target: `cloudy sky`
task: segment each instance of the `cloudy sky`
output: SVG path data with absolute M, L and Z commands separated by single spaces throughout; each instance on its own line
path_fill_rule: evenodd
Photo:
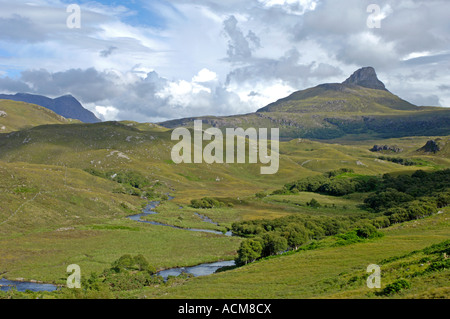
M 224 115 L 249 113 L 295 91 L 327 82 L 341 82 L 362 66 L 372 66 L 391 92 L 418 105 L 450 106 L 450 0 L 440 0 L 196 0 L 107 1 L 103 0 L 22 0 L 8 1 L 0 0 L 0 93 L 27 92 L 55 97 L 70 93 L 103 120 L 129 120 L 158 122 L 168 119 L 201 115 Z M 72 9 L 71 3 L 80 7 L 80 20 Z

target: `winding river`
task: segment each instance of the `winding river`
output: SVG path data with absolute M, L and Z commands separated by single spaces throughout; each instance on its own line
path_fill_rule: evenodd
M 211 233 L 215 234 L 228 236 L 232 236 L 232 232 L 230 231 L 224 233 L 220 231 L 207 229 L 189 228 L 184 228 L 172 225 L 165 224 L 153 221 L 148 221 L 140 219 L 145 216 L 158 214 L 153 210 L 161 203 L 158 201 L 152 201 L 144 208 L 143 212 L 139 214 L 133 215 L 126 217 L 134 221 L 151 224 L 153 225 L 160 226 L 170 227 L 172 228 L 190 231 Z M 196 213 L 196 215 L 200 217 L 203 221 L 217 225 L 217 224 L 207 217 Z M 169 201 L 175 197 L 169 196 Z
M 215 273 L 219 268 L 229 266 L 235 266 L 235 261 L 220 261 L 218 262 L 201 264 L 197 266 L 173 268 L 160 271 L 156 274 L 162 276 L 166 281 L 169 276 L 177 276 L 183 273 L 191 274 L 195 277 L 209 275 Z M 232 236 L 231 230 L 225 233 L 215 230 L 191 228 L 184 228 L 152 221 L 141 220 L 141 218 L 145 216 L 158 214 L 154 210 L 160 203 L 160 201 L 152 201 L 144 208 L 142 213 L 129 216 L 127 218 L 134 221 L 160 226 L 169 227 L 182 230 L 198 232 L 214 233 L 219 235 Z M 57 290 L 57 286 L 51 284 L 17 281 L 13 281 L 4 279 L 0 279 L 0 291 L 7 291 L 14 287 L 21 292 L 28 290 L 36 292 L 41 291 L 49 291 L 49 292 Z M 198 216 L 205 222 L 217 225 L 219 225 L 206 216 L 196 213 L 194 213 Z M 175 197 L 169 196 L 169 201 Z
M 162 276 L 166 281 L 169 276 L 177 276 L 183 273 L 191 274 L 195 277 L 209 275 L 215 273 L 220 268 L 228 266 L 234 266 L 236 261 L 232 260 L 233 261 L 222 261 L 211 263 L 206 263 L 194 266 L 174 268 L 163 270 L 156 274 Z M 233 235 L 231 231 L 226 232 L 226 233 L 215 230 L 192 228 L 184 228 L 152 221 L 141 220 L 141 217 L 158 214 L 153 210 L 161 203 L 158 201 L 151 201 L 144 209 L 142 213 L 133 215 L 126 217 L 134 221 L 146 223 L 159 226 L 171 227 L 172 228 L 189 231 L 212 233 L 220 235 L 231 236 Z M 208 217 L 197 213 L 194 213 L 198 216 L 205 222 L 218 225 Z M 175 197 L 169 196 L 169 201 Z
M 53 291 L 57 290 L 57 286 L 50 284 L 39 283 L 20 281 L 13 281 L 5 279 L 1 278 L 3 279 L 0 279 L 0 290 L 3 291 L 7 291 L 13 288 L 13 287 L 17 289 L 17 291 L 24 292 L 28 290 L 36 292 L 41 291 Z

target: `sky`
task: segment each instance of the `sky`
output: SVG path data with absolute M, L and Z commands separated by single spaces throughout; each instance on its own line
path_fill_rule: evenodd
M 342 82 L 360 67 L 373 66 L 379 78 L 391 92 L 417 105 L 450 107 L 450 1 L 446 0 L 211 0 L 100 1 L 28 0 L 0 1 L 0 93 L 26 92 L 54 97 L 71 94 L 103 120 L 132 120 L 140 122 L 158 122 L 171 119 L 204 115 L 226 115 L 250 113 L 294 92 L 324 83 Z

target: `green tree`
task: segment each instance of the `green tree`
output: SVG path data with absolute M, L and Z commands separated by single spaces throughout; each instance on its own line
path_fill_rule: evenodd
M 286 238 L 288 246 L 296 250 L 298 249 L 298 247 L 302 245 L 308 241 L 308 232 L 304 227 L 303 225 L 297 224 L 289 224 L 285 229 L 282 235 Z
M 238 254 L 237 263 L 240 264 L 246 264 L 252 262 L 261 257 L 261 255 L 263 248 L 261 243 L 262 242 L 254 239 L 247 239 L 241 243 L 240 247 L 238 250 Z
M 264 243 L 263 252 L 262 256 L 269 256 L 277 254 L 288 249 L 288 243 L 286 239 L 276 232 L 269 232 L 264 234 L 262 238 Z

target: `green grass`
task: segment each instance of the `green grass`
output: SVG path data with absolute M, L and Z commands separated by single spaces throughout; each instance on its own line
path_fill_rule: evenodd
M 379 263 L 383 267 L 383 260 L 391 257 L 400 256 L 421 249 L 448 239 L 450 235 L 449 209 L 445 213 L 437 215 L 418 221 L 409 222 L 391 227 L 383 230 L 384 237 L 359 243 L 338 247 L 333 247 L 334 238 L 328 238 L 323 246 L 319 248 L 267 259 L 232 270 L 205 277 L 199 277 L 188 280 L 185 284 L 160 290 L 149 288 L 137 295 L 141 297 L 145 295 L 152 298 L 287 298 L 382 298 L 374 295 L 374 291 L 366 287 L 366 281 L 361 279 L 366 273 L 367 265 Z M 392 298 L 404 298 L 420 296 L 448 297 L 449 284 L 448 279 L 449 269 L 441 272 L 431 273 L 429 275 L 411 280 L 412 289 L 404 292 L 400 295 L 390 296 Z M 392 272 L 388 266 L 385 273 L 382 269 L 382 288 L 405 274 L 401 272 Z M 353 281 L 349 280 L 356 276 L 360 279 Z
M 67 119 L 46 108 L 37 105 L 7 100 L 0 100 L 0 111 L 6 112 L 6 116 L 0 116 L 0 133 L 7 133 L 46 124 L 67 124 L 80 122 L 77 120 Z
M 96 225 L 78 226 L 73 229 L 49 231 L 41 231 L 26 235 L 12 236 L 0 239 L 0 253 L 2 257 L 0 265 L 4 277 L 11 279 L 22 277 L 29 280 L 34 279 L 60 284 L 64 284 L 67 277 L 65 270 L 68 265 L 74 263 L 78 264 L 86 275 L 92 272 L 100 272 L 123 254 L 143 254 L 150 263 L 158 269 L 196 265 L 202 263 L 234 258 L 240 239 L 211 234 L 201 233 L 156 226 L 125 220 L 118 220 L 105 225 Z
M 286 196 L 278 195 L 260 198 L 254 197 L 257 192 L 271 193 L 288 182 L 342 168 L 351 168 L 355 173 L 339 176 L 343 178 L 390 173 L 402 174 L 414 171 L 417 167 L 407 167 L 390 162 L 381 162 L 368 150 L 375 144 L 399 144 L 405 149 L 401 157 L 422 159 L 430 164 L 424 168 L 431 170 L 450 166 L 446 148 L 442 154 L 419 154 L 416 150 L 425 144 L 427 138 L 406 138 L 383 141 L 363 141 L 338 144 L 295 139 L 280 144 L 280 170 L 276 175 L 260 175 L 260 165 L 240 164 L 174 164 L 170 158 L 170 150 L 175 143 L 170 140 L 170 131 L 159 126 L 129 122 L 92 124 L 66 124 L 46 125 L 8 134 L 0 134 L 0 269 L 0 273 L 11 280 L 20 277 L 64 284 L 67 264 L 75 263 L 81 265 L 83 274 L 101 271 L 123 254 L 142 255 L 157 268 L 184 266 L 235 258 L 241 238 L 194 232 L 130 221 L 125 216 L 139 213 L 149 199 L 118 193 L 116 182 L 89 174 L 84 169 L 94 169 L 104 172 L 134 171 L 148 180 L 150 187 L 159 197 L 166 192 L 176 197 L 170 201 L 164 201 L 148 219 L 186 228 L 203 228 L 223 231 L 238 221 L 288 216 L 294 214 L 344 216 L 368 214 L 358 205 L 364 200 L 364 194 L 336 197 L 307 193 Z M 173 287 L 150 288 L 144 291 L 120 295 L 126 297 L 150 296 L 154 297 L 199 298 L 229 297 L 296 298 L 330 297 L 341 294 L 351 297 L 369 297 L 364 290 L 340 288 L 339 274 L 344 272 L 356 277 L 370 263 L 425 247 L 448 236 L 447 213 L 384 230 L 386 237 L 336 248 L 332 239 L 323 242 L 321 248 L 265 260 L 237 269 L 208 277 L 192 279 Z M 412 279 L 410 292 L 416 295 L 440 295 L 444 287 L 438 274 L 430 274 L 437 277 L 437 285 L 429 281 L 421 287 Z M 195 209 L 189 206 L 190 200 L 213 197 L 233 206 L 208 209 Z M 195 213 L 207 216 L 219 224 L 218 226 L 204 222 Z M 323 206 L 317 209 L 305 206 L 313 198 Z

